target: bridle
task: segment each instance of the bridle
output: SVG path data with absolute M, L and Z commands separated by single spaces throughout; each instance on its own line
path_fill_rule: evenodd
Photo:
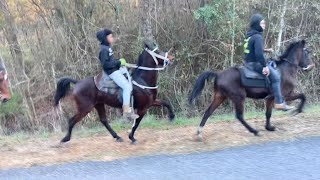
M 159 71 L 163 70 L 169 65 L 170 59 L 168 57 L 169 52 L 167 52 L 166 51 L 165 56 L 163 56 L 155 52 L 158 50 L 158 47 L 154 48 L 156 49 L 150 50 L 147 48 L 145 48 L 145 51 L 149 53 L 152 57 L 157 67 L 155 68 L 140 66 L 138 66 L 134 64 L 127 64 L 127 67 L 132 68 L 149 71 Z M 159 87 L 157 86 L 151 87 L 149 86 L 145 86 L 140 84 L 133 80 L 132 79 L 132 84 L 139 87 L 143 89 L 156 89 Z M 159 64 L 158 59 L 158 58 L 164 60 L 163 66 L 162 67 L 158 67 Z
M 127 67 L 132 68 L 144 70 L 151 71 L 157 71 L 164 70 L 168 65 L 170 61 L 168 58 L 168 52 L 165 53 L 165 56 L 163 56 L 159 54 L 156 53 L 156 52 L 158 49 L 158 47 L 154 48 L 156 49 L 150 50 L 147 48 L 145 48 L 145 51 L 149 53 L 152 57 L 157 67 L 159 64 L 158 59 L 156 58 L 162 59 L 164 60 L 163 67 L 158 67 L 154 68 L 148 67 L 138 66 L 134 64 L 127 64 Z
M 306 71 L 313 67 L 314 65 L 315 64 L 311 64 L 306 67 L 302 67 L 298 64 L 296 64 L 290 61 L 286 58 L 283 58 L 282 60 L 290 64 L 291 65 L 295 66 L 296 68 L 300 68 L 304 71 Z M 306 57 L 307 52 L 308 54 L 309 52 L 307 48 L 303 48 L 303 53 L 304 53 L 303 57 L 304 61 Z

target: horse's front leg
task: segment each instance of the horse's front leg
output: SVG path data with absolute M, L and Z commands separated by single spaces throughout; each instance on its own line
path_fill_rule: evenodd
M 273 96 L 271 97 L 266 99 L 266 124 L 265 126 L 266 130 L 271 131 L 275 131 L 275 127 L 271 125 L 272 107 L 273 108 L 274 101 L 274 97 Z
M 147 111 L 147 109 L 141 109 L 143 110 L 138 109 L 138 112 L 137 112 L 139 116 L 139 118 L 135 120 L 134 121 L 132 128 L 132 130 L 129 134 L 129 138 L 132 142 L 132 144 L 137 144 L 137 140 L 134 137 L 135 132 L 138 127 L 140 123 Z
M 173 110 L 173 108 L 170 102 L 158 99 L 157 99 L 153 102 L 152 106 L 159 107 L 161 107 L 162 106 L 167 108 L 169 113 L 169 117 L 170 121 L 174 120 L 175 116 L 175 114 Z
M 297 108 L 297 110 L 296 108 L 293 112 L 295 115 L 301 113 L 304 107 L 306 101 L 306 97 L 305 94 L 301 93 L 292 93 L 284 98 L 286 99 L 284 100 L 289 101 L 293 101 L 297 99 L 300 99 L 300 103 Z

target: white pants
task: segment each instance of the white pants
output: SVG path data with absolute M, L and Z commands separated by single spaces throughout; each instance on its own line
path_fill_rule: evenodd
M 124 70 L 120 68 L 119 70 L 115 71 L 111 74 L 109 76 L 123 91 L 123 105 L 127 105 L 130 106 L 130 102 L 131 94 L 133 89 L 132 84 L 128 81 L 124 75 L 125 71 Z

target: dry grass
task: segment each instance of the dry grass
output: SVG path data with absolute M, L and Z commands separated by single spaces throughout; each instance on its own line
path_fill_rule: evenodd
M 266 142 L 268 141 L 287 140 L 305 136 L 315 136 L 320 135 L 320 116 L 319 109 L 315 111 L 302 114 L 295 117 L 274 117 L 273 121 L 277 128 L 277 132 L 268 132 L 264 130 L 264 119 L 249 119 L 249 123 L 260 130 L 263 136 L 256 137 L 246 131 L 242 125 L 236 121 L 219 122 L 208 124 L 204 130 L 204 142 L 198 142 L 195 134 L 197 126 L 191 126 L 163 129 L 158 129 L 144 128 L 139 130 L 136 135 L 136 139 L 140 140 L 138 145 L 131 145 L 127 137 L 127 132 L 123 131 L 119 133 L 126 141 L 119 144 L 113 140 L 110 135 L 98 134 L 88 137 L 80 137 L 74 136 L 70 143 L 62 145 L 58 143 L 63 134 L 56 134 L 52 137 L 44 138 L 30 136 L 20 137 L 14 139 L 1 137 L 2 141 L 0 149 L 2 156 L 0 159 L 0 168 L 27 167 L 38 165 L 45 165 L 69 162 L 85 160 L 98 160 L 109 161 L 124 158 L 137 156 L 161 154 L 176 154 L 198 152 L 204 151 L 217 150 L 229 147 Z

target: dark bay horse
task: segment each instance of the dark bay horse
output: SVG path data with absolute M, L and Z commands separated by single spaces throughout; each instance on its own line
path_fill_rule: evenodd
M 265 128 L 269 131 L 274 131 L 275 127 L 271 125 L 270 119 L 271 117 L 274 100 L 274 98 L 269 89 L 259 88 L 247 88 L 242 85 L 240 77 L 240 71 L 238 67 L 233 67 L 218 73 L 212 71 L 208 71 L 201 74 L 196 81 L 194 88 L 189 98 L 190 105 L 198 95 L 200 95 L 206 80 L 209 80 L 215 77 L 214 84 L 214 89 L 213 100 L 204 115 L 201 122 L 197 133 L 200 139 L 202 139 L 202 130 L 207 120 L 212 114 L 218 106 L 228 98 L 233 102 L 235 109 L 236 117 L 247 129 L 247 130 L 255 135 L 259 135 L 257 130 L 251 127 L 243 118 L 245 98 L 261 99 L 265 98 L 266 104 L 266 123 Z M 281 56 L 279 61 L 276 61 L 278 69 L 281 73 L 281 79 L 282 93 L 286 101 L 292 101 L 297 99 L 301 100 L 296 110 L 296 113 L 301 113 L 306 99 L 305 95 L 302 93 L 295 93 L 294 89 L 296 85 L 298 70 L 301 68 L 306 71 L 311 70 L 314 66 L 309 56 L 309 50 L 305 48 L 306 40 L 302 40 L 290 44 L 283 55 Z
M 163 68 L 173 60 L 173 56 L 156 49 L 152 51 L 148 49 L 148 45 L 139 57 L 137 66 L 132 75 L 132 79 L 141 87 L 133 86 L 134 107 L 137 111 L 137 113 L 140 117 L 134 121 L 131 133 L 129 134 L 129 138 L 134 145 L 138 141 L 134 138 L 134 134 L 144 116 L 149 108 L 153 106 L 165 106 L 168 110 L 170 120 L 173 120 L 175 116 L 173 109 L 170 103 L 159 99 L 157 99 L 157 88 L 158 70 Z M 122 104 L 117 97 L 117 95 L 108 94 L 98 90 L 94 82 L 93 76 L 79 81 L 68 78 L 62 78 L 57 84 L 57 88 L 54 100 L 55 102 L 55 106 L 59 105 L 60 99 L 66 96 L 70 88 L 71 83 L 76 84 L 71 94 L 76 102 L 77 108 L 77 112 L 68 122 L 68 131 L 66 136 L 60 142 L 66 142 L 70 140 L 73 127 L 76 123 L 80 121 L 90 112 L 95 108 L 99 116 L 101 122 L 116 140 L 120 142 L 124 140 L 113 130 L 109 124 L 106 116 L 106 112 L 104 104 L 116 108 L 122 108 Z M 160 68 L 157 66 L 163 66 Z
M 8 74 L 4 64 L 1 58 L 0 59 L 0 94 L 1 102 L 4 103 L 5 103 L 11 99 L 11 95 L 9 85 Z

